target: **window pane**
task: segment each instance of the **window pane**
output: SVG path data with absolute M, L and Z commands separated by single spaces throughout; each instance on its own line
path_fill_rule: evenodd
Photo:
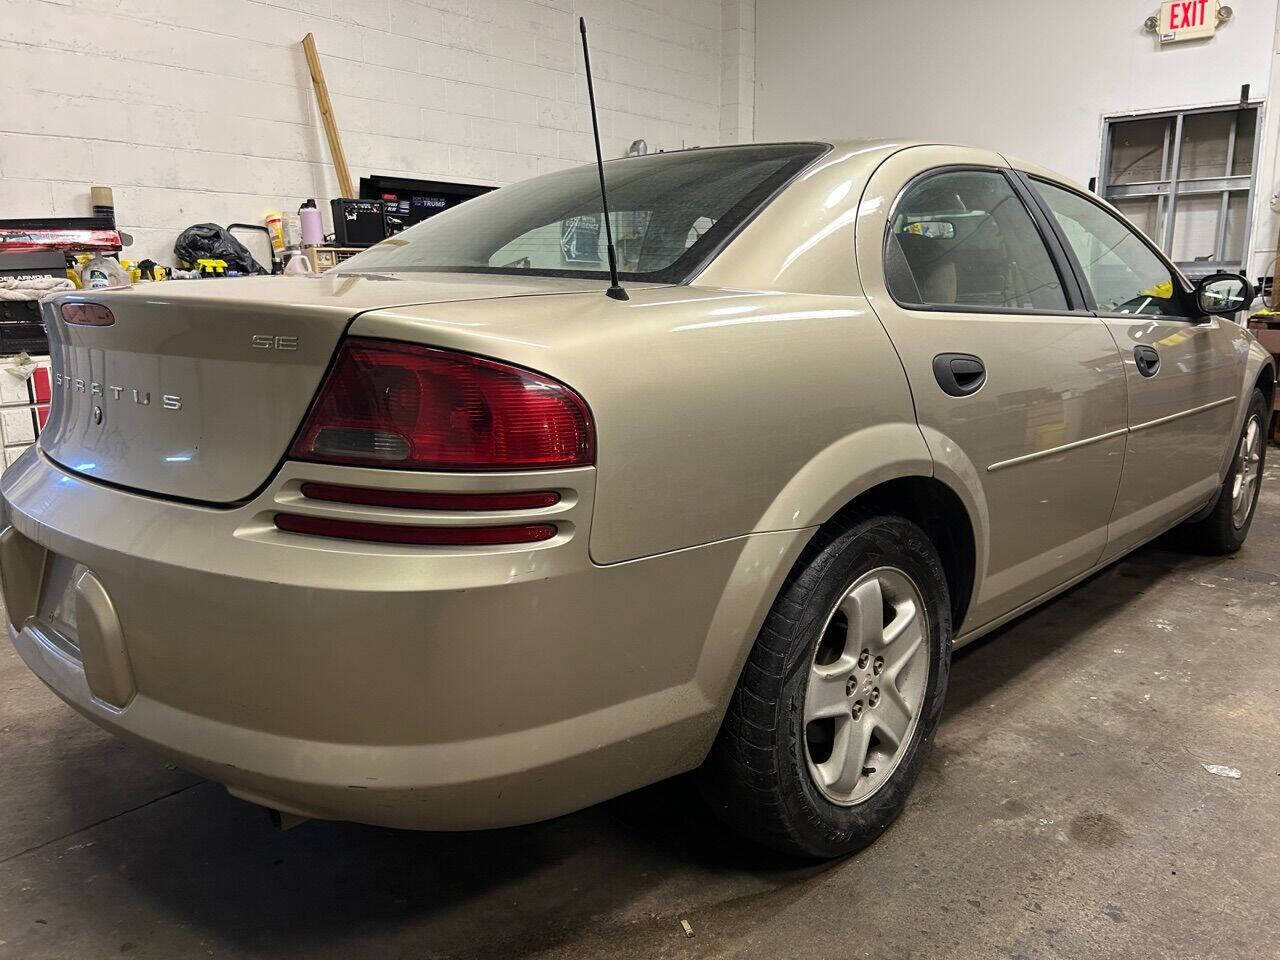
M 1156 197 L 1147 197 L 1143 198 L 1119 199 L 1112 202 L 1130 222 L 1145 234 L 1149 238 L 1154 240 L 1159 232 L 1157 219 L 1158 215 L 1158 201 Z
M 672 152 L 606 162 L 605 169 L 614 238 L 621 255 L 620 269 L 627 279 L 682 283 L 725 238 L 771 198 L 773 193 L 824 151 L 824 145 L 803 143 L 757 145 Z M 528 271 L 551 275 L 602 277 L 608 274 L 599 179 L 595 165 L 566 170 L 507 186 L 430 218 L 346 261 L 336 272 L 389 271 L 453 271 L 519 274 Z
M 1227 156 L 1231 124 L 1235 111 L 1184 115 L 1183 131 L 1179 169 L 1179 180 L 1218 177 L 1227 175 Z
M 1112 123 L 1112 143 L 1108 175 L 1109 185 L 1113 185 L 1157 181 L 1164 179 L 1163 166 L 1165 133 L 1171 121 L 1168 117 Z
M 1238 112 L 1237 138 L 1231 173 L 1233 175 L 1247 175 L 1252 174 L 1257 114 L 1256 107 Z
M 1174 278 L 1164 264 L 1131 229 L 1098 205 L 1070 191 L 1037 180 L 1035 186 L 1055 216 L 1076 256 L 1101 311 L 1136 314 L 1185 316 L 1185 309 L 1177 296 Z
M 1170 258 L 1180 264 L 1188 263 L 1198 260 L 1216 260 L 1218 227 L 1221 208 L 1221 194 L 1179 195 L 1175 210 L 1173 242 Z
M 914 185 L 902 199 L 894 215 L 887 254 L 886 272 L 892 294 L 901 302 L 945 306 L 957 305 L 998 309 L 1067 310 L 1067 304 L 1057 273 L 1032 218 L 1003 175 L 994 172 L 962 171 L 935 175 Z

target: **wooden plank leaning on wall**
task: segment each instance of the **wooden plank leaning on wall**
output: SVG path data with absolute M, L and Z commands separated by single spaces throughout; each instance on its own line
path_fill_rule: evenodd
M 313 34 L 308 33 L 302 41 L 316 97 L 317 103 L 323 122 L 342 197 L 349 198 L 357 198 L 345 154 Z

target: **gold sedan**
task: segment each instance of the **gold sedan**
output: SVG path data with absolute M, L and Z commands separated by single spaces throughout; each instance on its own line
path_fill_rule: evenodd
M 501 189 L 426 220 L 322 276 L 201 281 L 69 294 L 45 303 L 56 391 L 41 441 L 4 473 L 0 568 L 14 646 L 36 675 L 85 716 L 279 813 L 429 829 L 493 827 L 552 817 L 697 767 L 710 804 L 749 838 L 817 858 L 847 853 L 874 839 L 902 808 L 941 716 L 951 652 L 1179 523 L 1197 549 L 1237 550 L 1252 521 L 1276 381 L 1271 357 L 1230 318 L 1253 299 L 1247 280 L 1223 273 L 1192 285 L 1109 205 L 1051 174 L 988 152 L 951 146 L 864 142 L 771 144 L 683 151 L 605 164 L 624 298 L 610 295 L 597 169 L 572 169 Z

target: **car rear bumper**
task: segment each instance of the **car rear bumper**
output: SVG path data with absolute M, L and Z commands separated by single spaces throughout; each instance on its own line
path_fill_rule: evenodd
M 0 550 L 13 644 L 30 668 L 62 698 L 97 723 L 127 739 L 143 742 L 250 800 L 293 814 L 428 829 L 465 829 L 508 825 L 555 816 L 691 768 L 706 755 L 740 662 L 745 637 L 764 612 L 753 602 L 726 618 L 726 588 L 758 550 L 787 565 L 806 537 L 802 531 L 757 535 L 610 566 L 595 566 L 586 551 L 594 472 L 589 468 L 535 477 L 488 477 L 480 483 L 512 489 L 552 483 L 566 494 L 555 518 L 562 532 L 543 544 L 506 548 L 422 548 L 334 541 L 283 533 L 270 526 L 270 513 L 287 503 L 295 510 L 300 479 L 360 483 L 360 471 L 287 463 L 266 491 L 240 508 L 214 509 L 147 497 L 87 481 L 32 450 L 3 476 L 5 518 Z M 404 483 L 462 487 L 469 478 L 413 475 Z M 66 624 L 65 586 L 82 586 L 73 629 Z M 759 578 L 742 595 L 769 589 Z
M 607 710 L 557 725 L 450 743 L 379 745 L 335 743 L 262 732 L 192 714 L 138 693 L 124 710 L 111 710 L 88 689 L 83 667 L 29 629 L 9 629 L 15 647 L 30 669 L 62 698 L 94 722 L 124 739 L 156 749 L 179 765 L 225 785 L 232 794 L 272 809 L 304 817 L 347 820 L 413 829 L 458 830 L 492 828 L 542 820 L 579 809 L 692 766 L 708 726 L 705 703 L 687 692 L 663 692 L 625 710 Z M 639 710 L 651 714 L 650 722 L 632 719 Z

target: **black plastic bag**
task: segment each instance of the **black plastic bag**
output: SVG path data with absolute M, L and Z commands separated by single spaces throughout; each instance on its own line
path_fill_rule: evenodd
M 185 229 L 174 242 L 174 254 L 181 263 L 193 269 L 199 259 L 217 259 L 226 262 L 228 272 L 234 271 L 244 274 L 264 274 L 269 273 L 253 257 L 249 250 L 223 227 L 212 223 L 192 225 Z

